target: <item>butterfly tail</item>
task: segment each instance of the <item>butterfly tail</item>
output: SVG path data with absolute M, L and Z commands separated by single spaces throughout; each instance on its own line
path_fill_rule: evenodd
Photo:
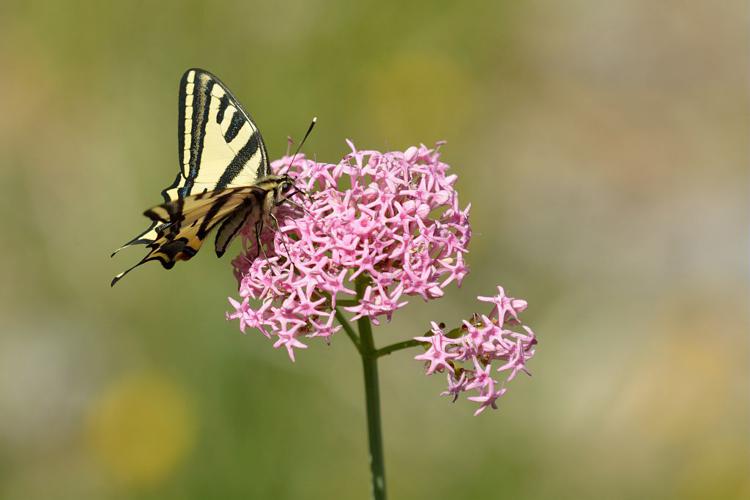
M 148 261 L 153 259 L 149 258 L 151 254 L 150 253 L 143 259 L 137 263 L 133 266 L 118 274 L 112 279 L 111 284 L 111 288 L 126 275 L 131 271 L 136 268 Z
M 129 247 L 142 244 L 147 245 L 154 242 L 158 237 L 158 235 L 155 229 L 157 222 L 153 222 L 147 229 L 123 245 L 112 252 L 111 257 L 113 257 L 122 250 Z

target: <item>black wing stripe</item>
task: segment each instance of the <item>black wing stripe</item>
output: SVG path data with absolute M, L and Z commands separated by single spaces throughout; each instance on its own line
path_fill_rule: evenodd
M 177 187 L 182 179 L 182 173 L 180 170 L 177 174 L 175 179 L 172 184 L 166 187 L 162 190 L 161 194 L 165 202 L 168 202 L 172 200 L 169 194 L 169 191 Z M 182 161 L 183 153 L 181 150 L 180 157 L 180 161 Z M 181 128 L 183 128 L 181 124 Z M 181 123 L 182 125 L 182 120 Z
M 227 143 L 231 143 L 236 137 L 243 126 L 246 122 L 246 120 L 241 113 L 237 111 L 232 116 L 230 124 L 225 133 L 224 138 Z
M 198 175 L 200 167 L 206 130 L 210 108 L 211 91 L 215 82 L 206 75 L 196 73 L 194 80 L 192 110 L 193 108 L 190 152 L 189 171 L 184 185 L 180 190 L 181 197 L 185 197 L 189 195 L 192 189 L 194 182 Z
M 174 183 L 166 188 L 162 191 L 165 201 L 169 201 L 168 195 L 166 194 L 168 190 L 177 186 L 181 175 L 182 169 L 185 164 L 184 157 L 186 146 L 184 145 L 185 135 L 186 101 L 186 89 L 188 76 L 194 71 L 190 70 L 181 77 L 178 101 L 178 139 L 179 149 L 178 153 L 179 157 L 180 170 Z
M 213 226 L 220 221 L 215 220 L 215 217 L 224 205 L 229 201 L 229 197 L 221 197 L 213 204 L 206 214 L 196 234 L 201 240 L 204 239 Z
M 216 189 L 223 189 L 237 177 L 244 167 L 245 164 L 258 152 L 260 145 L 257 132 L 254 132 L 251 136 L 246 144 L 240 149 L 224 171 L 216 185 Z
M 225 113 L 230 101 L 228 94 L 224 93 L 225 94 L 221 97 L 219 106 L 216 119 L 217 123 L 221 124 L 223 122 Z
M 255 212 L 254 205 L 250 204 L 239 210 L 231 216 L 224 220 L 217 233 L 215 241 L 215 250 L 218 257 L 222 257 L 227 248 L 245 224 L 251 215 Z

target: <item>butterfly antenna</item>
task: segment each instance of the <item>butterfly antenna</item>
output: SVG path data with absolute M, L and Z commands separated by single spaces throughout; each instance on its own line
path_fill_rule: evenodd
M 289 165 L 293 165 L 297 155 L 307 139 L 314 127 L 317 121 L 317 117 L 313 117 L 313 118 L 302 140 L 299 144 L 295 152 Z

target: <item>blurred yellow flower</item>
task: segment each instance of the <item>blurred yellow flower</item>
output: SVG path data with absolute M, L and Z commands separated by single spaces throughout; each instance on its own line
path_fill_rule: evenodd
M 192 448 L 195 434 L 194 416 L 184 391 L 173 381 L 160 374 L 150 373 L 141 373 L 123 378 L 110 385 L 91 406 L 87 423 L 87 435 L 93 454 L 111 473 L 118 480 L 130 486 L 147 485 L 157 483 L 167 478 Z

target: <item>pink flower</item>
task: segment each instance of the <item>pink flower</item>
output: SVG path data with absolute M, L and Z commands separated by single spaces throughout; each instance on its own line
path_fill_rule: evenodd
M 448 370 L 448 389 L 440 395 L 450 395 L 454 402 L 461 393 L 473 391 L 477 394 L 466 399 L 480 403 L 476 416 L 489 407 L 496 409 L 498 399 L 506 392 L 505 383 L 512 381 L 520 370 L 528 374 L 526 364 L 534 355 L 537 342 L 534 332 L 520 322 L 519 314 L 527 308 L 527 301 L 507 297 L 503 288 L 498 286 L 498 295 L 490 297 L 478 297 L 479 301 L 495 304 L 490 316 L 476 314 L 469 320 L 463 320 L 461 327 L 446 333 L 433 322 L 430 336 L 414 337 L 428 347 L 428 351 L 414 359 L 430 361 L 425 374 L 429 375 L 437 371 Z M 492 375 L 499 372 L 505 373 L 503 385 L 497 390 L 498 383 Z M 506 327 L 522 325 L 520 332 Z
M 467 380 L 465 371 L 461 371 L 459 378 L 455 379 L 455 373 L 451 372 L 447 374 L 448 384 L 448 390 L 440 394 L 443 395 L 449 395 L 453 396 L 453 402 L 455 402 L 459 396 L 462 391 L 463 393 L 466 389 Z
M 418 337 L 415 339 L 431 344 L 426 352 L 420 355 L 415 356 L 415 360 L 424 360 L 428 364 L 426 373 L 429 375 L 437 371 L 447 370 L 453 374 L 454 370 L 449 361 L 457 357 L 459 353 L 453 352 L 449 349 L 449 345 L 456 342 L 445 336 L 439 326 L 433 322 L 432 325 L 432 335 L 428 337 Z
M 358 150 L 348 141 L 351 151 L 337 164 L 318 163 L 300 156 L 290 165 L 292 158 L 286 157 L 271 163 L 275 173 L 288 173 L 309 197 L 295 196 L 292 203 L 281 204 L 275 212 L 280 228 L 265 227 L 260 237 L 266 251 L 258 251 L 254 227 L 242 228 L 243 250 L 233 261 L 242 303 L 230 298 L 233 310 L 227 318 L 240 320 L 240 328 L 256 327 L 274 339 L 274 347 L 285 347 L 293 360 L 295 349 L 306 347 L 299 338 L 321 337 L 328 342 L 340 328 L 333 326 L 334 309 L 341 300 L 350 300 L 354 294 L 354 279 L 367 279 L 364 297 L 357 305 L 344 307 L 356 318 L 367 317 L 376 325 L 383 318 L 389 320 L 394 312 L 407 304 L 409 296 L 421 296 L 425 301 L 440 297 L 451 282 L 459 284 L 468 272 L 464 259 L 471 236 L 467 208 L 461 209 L 454 186 L 456 175 L 446 175 L 448 165 L 441 162 L 439 152 L 423 145 L 389 153 Z M 449 361 L 456 357 L 454 341 L 443 337 L 430 341 L 430 371 L 452 371 Z
M 492 407 L 493 409 L 497 409 L 496 400 L 506 392 L 506 388 L 501 388 L 498 390 L 494 390 L 494 382 L 491 378 L 486 387 L 479 396 L 468 397 L 469 400 L 480 403 L 480 407 L 475 411 L 474 415 L 476 416 L 483 412 L 488 407 Z
M 492 316 L 498 320 L 500 326 L 502 327 L 503 323 L 510 318 L 518 322 L 518 314 L 526 309 L 528 304 L 525 300 L 512 298 L 505 296 L 504 288 L 498 285 L 498 295 L 489 297 L 478 296 L 478 300 L 495 304 L 495 306 L 492 312 Z

